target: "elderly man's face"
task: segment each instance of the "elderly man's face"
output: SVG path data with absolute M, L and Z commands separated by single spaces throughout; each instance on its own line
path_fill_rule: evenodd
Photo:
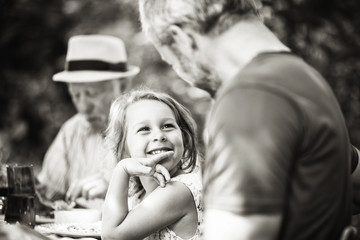
M 118 91 L 116 91 L 114 84 L 112 80 L 107 80 L 109 81 L 105 81 L 90 83 L 69 83 L 68 88 L 70 93 L 74 104 L 80 114 L 84 115 L 84 116 L 90 124 L 93 129 L 94 130 L 99 132 L 104 130 L 106 126 L 108 118 L 109 110 L 112 102 L 117 95 Z

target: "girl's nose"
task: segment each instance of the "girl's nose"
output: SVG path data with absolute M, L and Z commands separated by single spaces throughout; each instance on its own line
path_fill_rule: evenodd
M 154 136 L 153 141 L 157 141 L 164 142 L 167 140 L 165 135 L 161 132 L 157 132 L 159 133 L 155 133 Z

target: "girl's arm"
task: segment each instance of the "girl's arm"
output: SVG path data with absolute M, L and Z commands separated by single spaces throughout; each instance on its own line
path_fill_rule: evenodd
M 103 221 L 102 232 L 106 235 L 113 233 L 113 229 L 121 224 L 128 214 L 128 196 L 129 180 L 130 176 L 148 175 L 154 178 L 158 181 L 160 186 L 165 186 L 165 180 L 169 180 L 170 176 L 166 168 L 157 163 L 165 158 L 170 157 L 174 152 L 166 152 L 155 156 L 152 158 L 130 158 L 121 160 L 117 165 L 114 170 L 105 199 L 102 220 Z
M 122 162 L 121 160 L 117 165 L 112 176 L 106 196 L 103 208 L 102 223 L 102 234 L 104 238 L 112 235 L 113 231 L 125 218 L 128 213 L 128 196 L 129 178 L 128 174 L 124 170 Z
M 126 159 L 119 162 L 114 170 L 113 177 L 110 183 L 107 195 L 104 203 L 103 218 L 102 235 L 103 239 L 140 239 L 146 237 L 152 233 L 176 222 L 184 216 L 190 211 L 195 211 L 192 195 L 187 187 L 180 183 L 170 183 L 164 188 L 157 188 L 139 205 L 129 213 L 127 198 L 128 198 L 128 184 L 130 175 L 145 175 L 146 170 L 142 164 L 143 170 L 138 170 L 142 167 L 136 163 L 140 159 Z M 155 161 L 158 162 L 162 159 L 169 156 L 168 154 Z M 153 169 L 157 169 L 160 164 L 154 164 Z M 167 174 L 162 172 L 162 176 Z
M 126 214 L 115 212 L 108 212 L 108 215 L 103 218 L 103 223 L 102 236 L 104 240 L 113 239 L 123 240 L 136 239 L 142 239 L 151 234 L 175 223 L 184 217 L 192 211 L 197 211 L 190 191 L 184 184 L 177 182 L 169 182 L 165 188 L 157 188 L 135 208 Z M 197 227 L 197 223 L 185 227 L 189 229 L 185 232 L 191 232 L 191 237 L 195 232 Z M 115 219 L 123 215 L 124 218 L 120 224 L 116 226 Z M 111 211 L 117 211 L 122 207 L 115 209 L 114 207 Z M 121 202 L 127 206 L 127 201 Z M 108 225 L 113 224 L 111 227 Z M 109 209 L 104 211 L 110 211 Z

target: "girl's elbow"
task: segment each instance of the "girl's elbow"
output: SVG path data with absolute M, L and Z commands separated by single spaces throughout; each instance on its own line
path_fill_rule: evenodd
M 120 240 L 117 238 L 115 238 L 114 233 L 114 231 L 110 229 L 105 229 L 103 228 L 101 232 L 101 239 L 104 240 Z
M 117 238 L 116 238 L 110 234 L 111 235 L 107 234 L 103 234 L 102 232 L 101 237 L 101 239 L 104 240 L 121 240 Z
M 101 233 L 101 239 L 104 240 L 129 240 L 129 238 L 125 236 L 127 235 L 122 233 L 115 229 L 103 229 Z
M 102 231 L 101 235 L 101 239 L 104 240 L 108 240 L 112 239 L 110 235 L 106 232 Z

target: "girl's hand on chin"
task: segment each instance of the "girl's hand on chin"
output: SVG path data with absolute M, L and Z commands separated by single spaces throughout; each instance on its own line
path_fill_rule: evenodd
M 120 161 L 119 163 L 122 167 L 129 177 L 132 176 L 149 176 L 154 178 L 158 183 L 161 187 L 165 187 L 166 183 L 170 180 L 170 175 L 168 171 L 165 167 L 158 163 L 164 159 L 171 157 L 174 153 L 172 150 L 167 152 L 161 153 L 153 156 L 149 158 L 127 158 Z

